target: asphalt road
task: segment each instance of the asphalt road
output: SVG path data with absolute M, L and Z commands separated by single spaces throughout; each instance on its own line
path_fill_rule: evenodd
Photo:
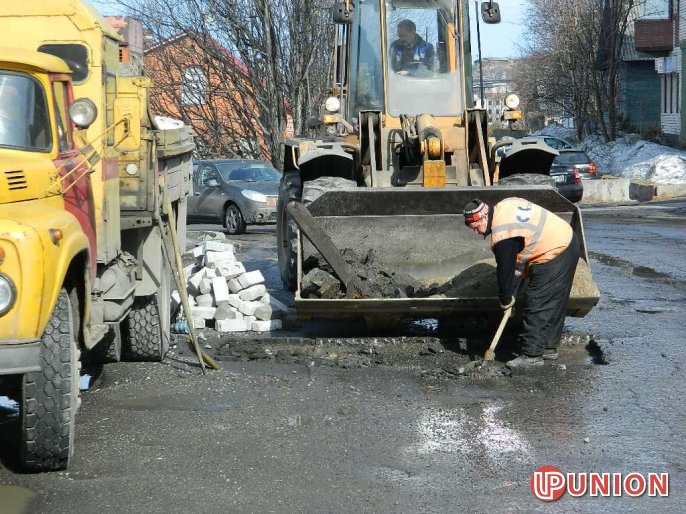
M 430 327 L 404 327 L 408 334 L 369 337 L 356 326 L 303 327 L 271 340 L 265 336 L 240 339 L 208 337 L 207 343 L 221 360 L 221 371 L 202 376 L 189 366 L 181 348 L 165 364 L 108 364 L 83 396 L 78 421 L 75 458 L 68 472 L 21 476 L 12 470 L 12 429 L 16 414 L 11 407 L 0 408 L 3 447 L 0 483 L 0 512 L 72 513 L 193 512 L 401 512 L 626 511 L 682 512 L 686 485 L 685 327 L 686 301 L 686 201 L 619 208 L 583 209 L 593 272 L 602 294 L 600 304 L 584 319 L 567 319 L 560 360 L 527 374 L 467 376 L 446 372 L 470 362 L 461 334 L 436 332 Z M 547 505 L 534 497 L 529 486 L 534 469 L 550 464 L 566 472 L 670 472 L 670 497 L 563 498 Z M 286 297 L 279 289 L 272 228 L 259 228 L 237 238 L 249 269 L 262 268 L 272 293 Z M 362 355 L 368 361 L 348 360 L 346 365 L 327 365 L 326 358 L 309 359 L 307 348 L 328 346 L 325 357 L 335 352 Z M 264 353 L 267 345 L 300 346 L 301 352 Z

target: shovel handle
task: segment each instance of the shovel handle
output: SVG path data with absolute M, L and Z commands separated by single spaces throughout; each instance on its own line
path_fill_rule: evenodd
M 494 351 L 497 345 L 506 325 L 511 313 L 512 307 L 508 307 L 508 308 L 504 310 L 504 314 L 502 319 L 494 336 L 489 349 L 490 351 Z

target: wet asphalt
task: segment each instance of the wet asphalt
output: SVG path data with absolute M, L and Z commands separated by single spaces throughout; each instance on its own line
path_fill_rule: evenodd
M 17 414 L 9 400 L 0 401 L 0 512 L 64 513 L 123 512 L 497 512 L 532 511 L 572 512 L 623 511 L 683 512 L 686 482 L 686 393 L 686 321 L 686 201 L 634 206 L 583 210 L 592 270 L 602 295 L 599 305 L 585 318 L 567 320 L 560 360 L 533 371 L 511 375 L 460 373 L 469 364 L 474 344 L 490 339 L 490 332 L 473 335 L 428 326 L 403 326 L 391 333 L 370 335 L 361 326 L 311 324 L 269 336 L 218 337 L 205 330 L 207 348 L 221 360 L 221 370 L 202 377 L 181 344 L 164 364 L 120 363 L 89 371 L 95 375 L 79 409 L 75 456 L 68 472 L 18 475 L 12 453 Z M 534 469 L 551 464 L 566 472 L 670 472 L 670 498 L 572 498 L 567 495 L 549 505 L 533 497 L 529 484 Z M 262 269 L 272 294 L 288 301 L 288 295 L 280 290 L 273 227 L 257 227 L 236 239 L 248 269 Z

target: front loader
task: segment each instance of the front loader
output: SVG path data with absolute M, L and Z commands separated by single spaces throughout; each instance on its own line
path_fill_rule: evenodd
M 582 254 L 569 303 L 568 315 L 583 316 L 597 303 L 599 295 L 590 273 L 581 215 L 577 207 L 559 195 L 553 186 L 540 185 L 542 176 L 547 176 L 556 152 L 541 143 L 523 144 L 517 141 L 497 151 L 489 146 L 486 111 L 473 107 L 469 29 L 469 2 L 465 0 L 349 0 L 334 4 L 335 57 L 333 93 L 326 101 L 320 117 L 309 124 L 314 135 L 286 140 L 277 217 L 277 247 L 282 282 L 287 289 L 295 291 L 295 305 L 300 318 L 363 317 L 369 321 L 387 322 L 403 318 L 439 318 L 488 316 L 500 312 L 495 283 L 495 264 L 487 242 L 465 227 L 461 209 L 474 197 L 492 205 L 510 196 L 523 197 L 565 218 L 582 242 Z M 362 255 L 372 249 L 377 260 L 391 272 L 403 272 L 427 286 L 464 282 L 459 295 L 398 298 L 369 297 L 336 254 L 348 248 Z M 348 290 L 344 298 L 311 298 L 303 294 L 304 263 L 309 256 L 318 253 L 325 259 Z M 323 192 L 318 198 L 308 197 L 308 186 L 322 181 L 325 176 L 346 186 Z M 421 45 L 403 47 L 399 41 L 403 28 L 414 26 Z M 520 118 L 515 95 L 507 99 L 506 121 Z M 492 24 L 497 4 L 485 1 L 482 7 L 483 20 Z M 502 185 L 514 174 L 521 185 Z

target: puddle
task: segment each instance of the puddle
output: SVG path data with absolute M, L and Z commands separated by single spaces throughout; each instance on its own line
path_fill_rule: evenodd
M 126 410 L 139 411 L 187 411 L 210 412 L 223 412 L 234 408 L 234 404 L 230 402 L 214 401 L 208 401 L 204 399 L 186 399 L 175 397 L 142 396 L 112 402 L 115 406 Z
M 609 361 L 605 353 L 601 347 L 596 340 L 592 339 L 588 343 L 585 348 L 588 353 L 588 359 L 589 363 L 596 365 L 608 365 Z
M 659 282 L 664 282 L 674 284 L 681 282 L 670 275 L 658 271 L 652 268 L 634 264 L 628 261 L 609 255 L 593 252 L 589 252 L 589 256 L 603 264 L 621 269 L 630 274 L 637 277 Z
M 312 426 L 315 424 L 315 420 L 313 416 L 309 415 L 297 415 L 288 418 L 288 425 L 292 427 L 307 426 Z
M 28 508 L 32 499 L 36 494 L 32 491 L 25 488 L 16 486 L 0 485 L 0 512 L 3 514 L 23 514 L 28 512 Z M 0 397 L 0 399 L 7 397 Z

